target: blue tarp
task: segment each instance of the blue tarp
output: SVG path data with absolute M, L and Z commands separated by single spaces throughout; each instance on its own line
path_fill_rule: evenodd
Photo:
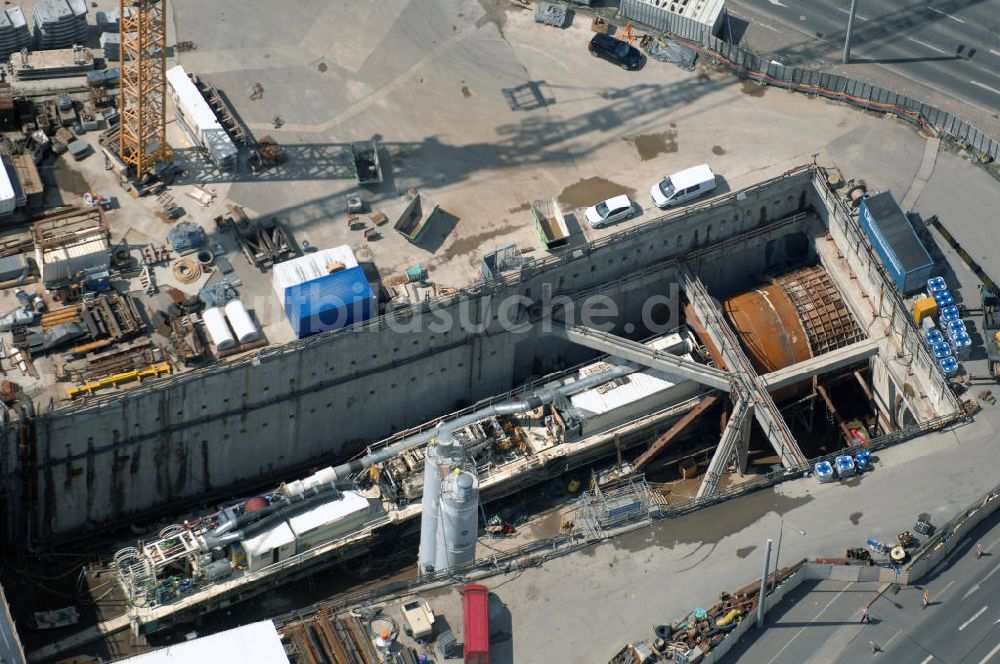
M 367 319 L 377 315 L 377 299 L 361 267 L 355 267 L 336 272 L 318 279 L 287 287 L 285 291 L 285 313 L 292 328 L 300 339 L 325 331 L 338 329 Z

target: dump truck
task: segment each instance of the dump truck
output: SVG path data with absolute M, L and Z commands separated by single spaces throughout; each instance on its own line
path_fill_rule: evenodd
M 564 216 L 555 198 L 532 201 L 531 211 L 533 222 L 545 247 L 550 250 L 564 246 L 568 244 L 570 235 Z
M 381 183 L 383 178 L 378 152 L 378 143 L 375 138 L 368 142 L 355 142 L 350 145 L 352 156 L 352 161 L 356 179 L 359 184 L 366 185 Z
M 990 373 L 994 379 L 1000 382 L 1000 297 L 984 285 L 980 285 L 980 296 L 983 319 L 982 324 L 982 332 L 986 349 Z

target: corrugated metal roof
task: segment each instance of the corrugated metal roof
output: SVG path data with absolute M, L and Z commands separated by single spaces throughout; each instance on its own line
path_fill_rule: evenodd
M 110 248 L 107 240 L 103 236 L 80 242 L 58 246 L 43 252 L 43 263 L 50 264 L 74 258 L 97 254 L 102 252 L 107 253 Z
M 158 650 L 121 660 L 117 660 L 118 664 L 186 664 L 192 662 L 217 663 L 236 662 L 244 662 L 256 664 L 288 664 L 289 662 L 274 624 L 270 621 L 261 621 L 190 641 L 169 646 Z
M 368 500 L 355 491 L 345 491 L 340 499 L 331 501 L 320 505 L 308 511 L 290 518 L 288 522 L 293 532 L 300 536 L 325 525 L 357 514 L 368 510 L 369 506 Z
M 602 414 L 639 400 L 686 381 L 684 377 L 649 369 L 626 376 L 613 383 L 600 386 L 572 396 L 570 400 L 573 406 L 581 410 L 597 414 Z M 682 340 L 681 334 L 671 334 L 653 341 L 647 345 L 658 351 L 676 344 Z M 597 363 L 580 369 L 580 378 L 593 374 L 596 368 L 605 363 Z M 692 359 L 690 354 L 679 355 L 688 360 Z
M 352 249 L 347 245 L 339 246 L 310 253 L 300 257 L 274 265 L 272 269 L 272 283 L 279 300 L 284 306 L 286 290 L 289 286 L 293 286 L 329 275 L 327 266 L 336 262 L 342 263 L 346 269 L 358 267 L 358 262 Z

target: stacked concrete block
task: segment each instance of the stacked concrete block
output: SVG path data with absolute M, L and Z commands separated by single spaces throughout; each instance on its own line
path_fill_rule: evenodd
M 86 0 L 45 0 L 35 7 L 33 14 L 37 47 L 41 49 L 57 49 L 86 44 L 88 31 Z
M 103 56 L 106 61 L 118 61 L 120 57 L 120 36 L 118 33 L 106 32 L 101 34 L 99 43 L 102 50 Z
M 95 15 L 95 21 L 98 28 L 101 33 L 105 33 L 109 32 L 116 33 L 120 32 L 120 15 L 118 11 L 105 12 L 99 10 Z M 125 17 L 131 17 L 131 8 L 125 7 Z
M 5 58 L 29 46 L 30 40 L 30 34 L 27 22 L 20 7 L 16 6 L 12 8 L 0 11 L 0 58 Z

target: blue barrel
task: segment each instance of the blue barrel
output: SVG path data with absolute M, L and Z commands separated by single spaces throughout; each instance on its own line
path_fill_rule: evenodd
M 938 292 L 947 290 L 947 285 L 943 277 L 938 276 L 932 278 L 927 281 L 927 291 L 932 295 Z
M 954 298 L 948 290 L 945 290 L 934 293 L 933 296 L 939 308 L 954 304 Z

